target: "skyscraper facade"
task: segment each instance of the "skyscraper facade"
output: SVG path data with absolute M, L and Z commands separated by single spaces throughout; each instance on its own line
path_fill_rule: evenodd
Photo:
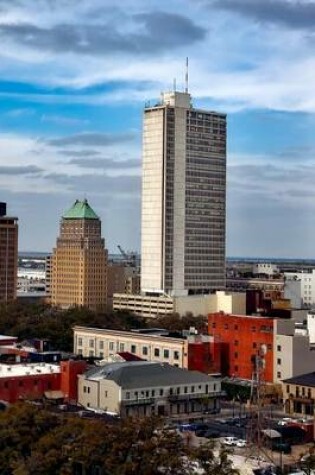
M 183 295 L 209 293 L 214 290 L 225 288 L 226 183 L 226 114 L 196 109 L 192 106 L 190 93 L 174 92 L 162 94 L 161 102 L 153 106 L 147 106 L 144 111 L 142 197 L 142 212 L 141 289 L 143 293 L 166 293 L 172 295 Z
M 69 210 L 63 215 L 60 225 L 60 231 L 56 247 L 53 251 L 51 270 L 51 304 L 65 308 L 76 306 L 85 306 L 95 310 L 106 305 L 107 295 L 106 289 L 107 271 L 107 253 L 104 240 L 101 236 L 101 221 L 86 200 L 82 201 L 77 200 Z
M 17 284 L 18 254 L 18 218 L 7 216 L 6 203 L 1 202 L 0 205 L 0 302 L 6 302 L 14 300 L 16 298 Z

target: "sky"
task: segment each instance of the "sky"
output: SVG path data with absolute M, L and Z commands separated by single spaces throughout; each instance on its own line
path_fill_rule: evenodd
M 140 250 L 141 168 L 141 142 L 143 109 L 146 102 L 158 99 L 161 91 L 172 89 L 174 77 L 179 91 L 184 88 L 185 58 L 189 56 L 189 88 L 195 106 L 228 113 L 227 238 L 227 255 L 262 257 L 314 257 L 315 253 L 315 26 L 315 0 L 125 0 L 118 2 L 105 0 L 0 0 L 0 201 L 8 202 L 8 214 L 19 217 L 19 251 L 50 251 L 55 244 L 61 215 L 77 199 L 86 198 L 102 220 L 103 234 L 110 252 L 117 252 L 118 243 L 126 250 Z

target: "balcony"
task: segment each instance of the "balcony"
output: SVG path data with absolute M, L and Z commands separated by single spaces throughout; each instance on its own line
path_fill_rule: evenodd
M 169 401 L 173 402 L 175 401 L 196 400 L 202 400 L 206 401 L 208 398 L 212 398 L 219 397 L 224 394 L 223 393 L 223 392 L 215 391 L 217 392 L 206 393 L 203 392 L 201 393 L 178 394 L 170 394 L 168 397 Z
M 155 398 L 151 398 L 153 397 L 149 398 L 145 398 L 129 399 L 125 399 L 121 401 L 121 404 L 125 406 L 134 406 L 149 405 L 154 404 L 155 400 Z

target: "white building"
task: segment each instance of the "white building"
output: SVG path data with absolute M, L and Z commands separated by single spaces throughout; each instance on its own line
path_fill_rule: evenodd
M 116 293 L 113 296 L 113 309 L 119 311 L 129 311 L 137 315 L 144 317 L 154 318 L 165 315 L 177 313 L 181 316 L 190 313 L 196 316 L 200 315 L 207 316 L 208 314 L 222 311 L 226 313 L 237 314 L 246 314 L 246 293 L 217 291 L 216 293 L 205 295 L 173 296 L 165 295 L 151 295 Z
M 265 275 L 272 276 L 278 273 L 279 273 L 279 268 L 275 264 L 269 263 L 258 263 L 253 265 L 253 274 L 256 275 Z
M 159 104 L 146 107 L 144 113 L 143 148 L 142 212 L 141 291 L 146 294 L 161 294 L 180 295 L 208 293 L 212 290 L 225 288 L 225 218 L 226 196 L 226 115 L 213 112 L 194 109 L 191 104 L 191 97 L 189 93 L 172 92 L 163 93 Z
M 111 363 L 91 369 L 78 377 L 78 401 L 83 407 L 117 414 L 122 417 L 129 416 L 135 416 L 139 417 L 157 415 L 175 417 L 182 415 L 188 417 L 199 417 L 205 411 L 219 411 L 221 391 L 221 381 L 199 372 L 174 367 L 166 363 L 158 363 L 143 361 L 135 362 Z
M 280 382 L 285 379 L 291 378 L 297 376 L 314 371 L 315 365 L 315 350 L 310 344 L 310 339 L 308 335 L 304 335 L 297 331 L 296 332 L 295 323 L 293 320 L 275 319 L 275 325 L 274 358 L 274 382 Z
M 292 307 L 298 308 L 299 301 L 301 306 L 308 307 L 315 305 L 315 268 L 311 271 L 299 272 L 285 272 L 285 279 L 284 294 L 285 298 L 290 298 Z

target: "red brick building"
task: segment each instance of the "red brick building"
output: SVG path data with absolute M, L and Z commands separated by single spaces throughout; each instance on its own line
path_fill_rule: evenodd
M 221 313 L 208 314 L 208 330 L 210 335 L 214 336 L 215 340 L 219 342 L 221 346 L 221 374 L 232 377 L 236 377 L 244 379 L 251 379 L 254 371 L 254 361 L 262 345 L 266 345 L 264 378 L 266 382 L 273 382 L 273 366 L 274 322 L 274 318 L 255 316 L 233 315 Z

